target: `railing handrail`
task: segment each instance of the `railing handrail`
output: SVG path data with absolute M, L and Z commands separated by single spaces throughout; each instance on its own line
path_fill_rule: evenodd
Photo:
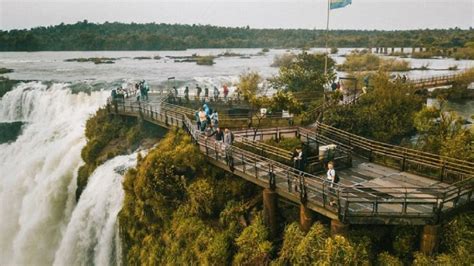
M 474 162 L 467 161 L 459 159 L 444 156 L 431 153 L 394 145 L 374 140 L 371 140 L 354 134 L 322 123 L 316 121 L 317 127 L 322 128 L 329 129 L 333 132 L 341 133 L 347 135 L 351 137 L 351 141 L 359 141 L 367 143 L 369 145 L 373 145 L 374 148 L 380 147 L 384 147 L 392 149 L 394 153 L 398 153 L 399 151 L 403 151 L 412 154 L 419 154 L 424 155 L 429 158 L 439 158 L 439 159 L 447 162 L 452 161 L 461 163 L 465 165 L 469 165 L 472 169 L 474 174 Z
M 341 215 L 342 208 L 335 208 L 327 206 L 328 197 L 336 198 L 348 207 L 351 204 L 373 204 L 375 212 L 371 215 L 388 215 L 393 213 L 376 209 L 378 204 L 399 204 L 402 209 L 402 213 L 392 212 L 396 214 L 408 216 L 420 216 L 432 217 L 438 214 L 437 209 L 440 203 L 443 204 L 471 192 L 467 189 L 471 189 L 473 184 L 472 179 L 465 181 L 459 186 L 452 185 L 445 188 L 439 188 L 427 187 L 431 192 L 422 192 L 423 187 L 380 187 L 376 186 L 368 187 L 359 187 L 347 186 L 340 184 L 334 184 L 334 190 L 328 189 L 328 182 L 324 176 L 310 174 L 270 159 L 233 146 L 232 149 L 232 157 L 239 155 L 246 158 L 243 162 L 248 167 L 255 167 L 255 170 L 266 171 L 270 172 L 275 167 L 283 171 L 272 174 L 285 178 L 290 178 L 295 182 L 299 179 L 301 180 L 304 190 L 314 194 L 317 199 L 322 198 L 322 202 L 316 201 L 315 203 L 322 206 L 327 209 Z M 214 150 L 217 154 L 223 151 L 215 150 L 218 144 L 212 139 L 204 139 L 186 114 L 172 109 L 168 109 L 166 105 L 160 107 L 154 110 L 152 106 L 148 105 L 127 105 L 124 103 L 117 103 L 122 106 L 116 111 L 126 111 L 128 106 L 132 112 L 136 112 L 154 119 L 161 119 L 161 122 L 166 122 L 169 116 L 180 122 L 172 125 L 177 125 L 185 127 L 199 146 L 203 147 L 207 150 Z M 430 212 L 407 212 L 407 206 L 412 205 L 433 205 L 433 210 Z M 367 212 L 359 212 L 350 215 L 356 216 L 364 214 L 367 215 Z M 295 194 L 296 192 L 292 192 L 290 187 L 288 187 L 289 192 Z M 257 172 L 254 178 L 259 179 Z M 264 180 L 270 185 L 270 180 Z

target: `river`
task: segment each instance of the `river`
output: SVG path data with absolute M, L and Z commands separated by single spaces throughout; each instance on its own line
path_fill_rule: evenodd
M 134 165 L 135 155 L 117 157 L 98 167 L 92 175 L 88 186 L 77 204 L 74 200 L 78 167 L 82 164 L 80 153 L 86 142 L 84 131 L 85 122 L 106 100 L 111 88 L 134 81 L 145 79 L 154 87 L 168 85 L 168 78 L 172 77 L 181 85 L 186 83 L 219 86 L 224 83 L 236 83 L 239 75 L 250 70 L 259 71 L 265 78 L 278 74 L 278 69 L 270 66 L 275 55 L 284 54 L 286 50 L 271 50 L 263 55 L 256 55 L 262 49 L 232 49 L 232 52 L 248 55 L 250 58 L 230 57 L 218 57 L 213 66 L 200 66 L 194 63 L 177 63 L 166 56 L 215 55 L 227 51 L 223 49 L 198 49 L 185 51 L 57 52 L 0 52 L 0 67 L 12 68 L 15 72 L 4 75 L 12 79 L 29 80 L 18 85 L 0 99 L 0 123 L 19 121 L 24 122 L 20 135 L 12 142 L 0 144 L 0 247 L 0 265 L 117 265 L 119 260 L 119 242 L 117 238 L 117 216 L 123 196 L 121 182 L 123 170 Z M 449 59 L 418 60 L 411 59 L 412 67 L 418 67 L 429 63 L 432 68 L 445 69 L 456 64 L 460 70 L 474 66 L 473 61 L 456 61 Z M 121 58 L 113 64 L 101 64 L 70 62 L 64 60 L 78 57 L 108 57 Z M 449 73 L 453 71 L 430 70 L 408 72 L 410 77 L 421 77 Z M 474 103 L 450 105 L 464 116 L 474 113 Z M 340 49 L 338 54 L 332 55 L 337 62 L 342 62 L 349 49 Z M 157 55 L 162 57 L 158 60 L 138 60 L 134 57 L 152 57 Z

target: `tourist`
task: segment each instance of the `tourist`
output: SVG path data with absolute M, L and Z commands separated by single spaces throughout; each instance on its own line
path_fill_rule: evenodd
M 214 136 L 216 141 L 217 142 L 222 143 L 224 139 L 224 133 L 218 126 L 216 129 L 210 136 Z
M 205 112 L 201 109 L 200 110 L 198 116 L 199 116 L 200 126 L 200 131 L 203 132 L 206 128 L 208 123 L 207 122 L 208 117 Z
M 229 90 L 226 84 L 224 84 L 223 89 L 224 102 L 225 101 L 227 101 L 227 97 L 229 93 Z
M 112 89 L 111 94 L 112 100 L 115 100 L 117 96 L 117 92 L 116 89 Z
M 303 154 L 302 149 L 298 147 L 299 148 L 296 148 L 293 154 L 294 168 L 299 169 L 297 170 L 303 171 Z
M 186 102 L 189 102 L 189 90 L 188 86 L 186 86 L 184 91 L 185 97 Z
M 327 178 L 326 179 L 329 184 L 329 196 L 330 206 L 333 206 L 335 202 L 334 199 L 335 194 L 334 185 L 335 184 L 339 181 L 335 170 L 333 161 L 329 161 L 328 164 Z
M 337 89 L 337 85 L 336 82 L 334 82 L 331 84 L 331 88 L 333 92 Z
M 224 132 L 224 144 L 227 146 L 232 145 L 234 140 L 234 136 L 232 132 L 227 128 L 226 128 Z
M 202 91 L 202 88 L 200 86 L 196 85 L 196 91 L 197 89 L 196 93 L 198 100 L 200 99 L 200 95 Z
M 217 101 L 218 101 L 218 98 L 220 93 L 217 87 L 215 86 L 214 85 L 214 90 L 213 92 L 214 96 L 214 100 Z
M 174 87 L 173 85 L 173 89 L 174 95 L 177 99 L 178 95 L 178 90 L 175 85 Z
M 137 102 L 140 102 L 141 98 L 141 89 L 138 89 L 135 91 L 136 97 Z
M 234 140 L 234 136 L 232 132 L 227 128 L 224 131 L 224 142 L 225 156 L 226 162 L 232 172 L 234 169 L 234 164 L 232 152 L 232 145 Z
M 211 122 L 211 125 L 215 128 L 219 127 L 218 126 L 218 124 L 219 120 L 217 111 L 215 111 L 211 114 L 210 118 Z
M 331 160 L 329 163 L 328 161 L 327 181 L 330 182 L 330 186 L 332 187 L 334 186 L 336 173 L 334 168 L 334 164 Z
M 206 98 L 207 99 L 209 95 L 209 88 L 208 90 L 207 85 L 204 90 L 204 98 Z
M 148 97 L 149 87 L 148 82 L 147 84 L 145 80 L 143 80 L 142 83 L 144 100 L 148 100 L 149 99 Z
M 197 126 L 197 130 L 200 130 L 201 126 L 200 118 L 199 116 L 201 109 L 200 109 L 196 111 L 195 114 L 195 118 Z

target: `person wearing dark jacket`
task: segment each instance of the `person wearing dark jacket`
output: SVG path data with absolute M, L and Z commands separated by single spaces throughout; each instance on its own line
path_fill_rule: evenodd
M 224 133 L 218 126 L 217 129 L 209 136 L 214 136 L 216 141 L 219 142 L 223 142 L 224 138 Z

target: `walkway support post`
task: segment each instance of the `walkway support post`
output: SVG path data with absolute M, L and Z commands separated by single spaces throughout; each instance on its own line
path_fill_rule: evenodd
M 313 214 L 312 212 L 305 204 L 301 203 L 300 206 L 300 226 L 302 230 L 302 231 L 307 232 L 309 231 L 314 221 Z
M 348 233 L 349 225 L 347 224 L 345 224 L 338 220 L 332 218 L 330 228 L 330 232 L 331 236 L 340 235 L 346 237 L 347 237 Z
M 438 246 L 440 229 L 440 225 L 425 225 L 424 224 L 423 229 L 421 236 L 420 245 L 420 251 L 425 254 L 427 255 L 431 255 L 437 251 Z
M 269 227 L 270 231 L 270 235 L 273 240 L 277 235 L 278 228 L 277 217 L 277 197 L 278 197 L 277 193 L 273 190 L 269 188 L 265 188 L 263 191 L 263 210 L 264 220 L 265 224 Z

